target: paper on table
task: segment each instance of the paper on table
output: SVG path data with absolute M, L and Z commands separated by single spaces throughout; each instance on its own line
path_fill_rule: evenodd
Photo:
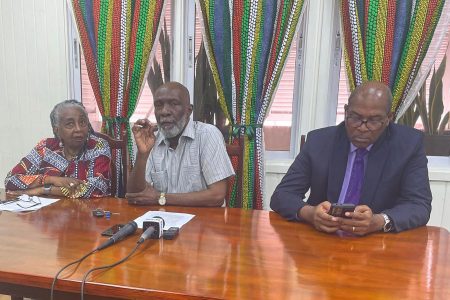
M 180 228 L 194 217 L 196 215 L 182 213 L 178 213 L 158 211 L 148 211 L 143 215 L 139 217 L 134 220 L 138 225 L 139 228 L 143 228 L 143 221 L 147 220 L 156 216 L 157 216 L 161 217 L 164 221 L 164 229 L 167 229 L 171 227 L 176 227 Z
M 45 198 L 34 196 L 22 195 L 9 201 L 7 200 L 0 203 L 0 211 L 20 212 L 35 211 L 41 208 L 54 203 L 61 199 L 57 199 Z

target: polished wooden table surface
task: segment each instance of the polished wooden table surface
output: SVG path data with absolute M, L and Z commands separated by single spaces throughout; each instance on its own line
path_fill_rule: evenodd
M 363 299 L 450 299 L 450 237 L 447 230 L 435 227 L 424 227 L 399 234 L 374 234 L 363 238 L 322 234 L 303 224 L 287 222 L 273 212 L 218 208 L 198 208 L 164 207 L 166 211 L 193 213 L 196 217 L 184 226 L 175 240 L 149 240 L 125 263 L 107 271 L 100 271 L 91 276 L 85 290 L 90 299 L 130 298 L 135 299 Z M 57 270 L 88 252 L 105 240 L 99 233 L 113 224 L 127 222 L 151 210 L 157 210 L 161 207 L 130 207 L 125 200 L 108 198 L 91 200 L 63 200 L 33 213 L 18 214 L 6 212 L 0 214 L 0 293 L 19 294 L 35 298 L 48 298 L 50 285 Z M 141 232 L 91 256 L 77 268 L 64 272 L 56 286 L 58 299 L 79 299 L 80 282 L 85 272 L 92 267 L 112 263 L 130 252 Z M 121 213 L 112 215 L 110 219 L 92 217 L 91 210 L 98 207 Z

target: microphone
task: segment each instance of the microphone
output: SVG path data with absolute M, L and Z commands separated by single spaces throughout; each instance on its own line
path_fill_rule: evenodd
M 131 221 L 128 223 L 116 233 L 112 236 L 105 242 L 97 248 L 97 250 L 101 250 L 110 246 L 118 241 L 119 241 L 128 236 L 134 234 L 137 228 L 137 224 L 135 221 Z
M 164 224 L 164 220 L 160 217 L 156 216 L 152 218 L 143 222 L 143 229 L 144 231 L 139 240 L 138 243 L 142 243 L 143 242 L 149 238 L 154 239 L 158 239 L 162 237 L 163 233 Z

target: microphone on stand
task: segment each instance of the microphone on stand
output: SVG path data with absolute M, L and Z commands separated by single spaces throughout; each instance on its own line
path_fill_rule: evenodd
M 101 250 L 110 246 L 128 236 L 134 234 L 137 228 L 137 223 L 134 221 L 130 221 L 116 233 L 112 236 L 105 242 L 96 249 L 97 250 Z

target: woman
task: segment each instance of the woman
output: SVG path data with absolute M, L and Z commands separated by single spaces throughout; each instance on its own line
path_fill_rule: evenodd
M 5 185 L 8 193 L 15 194 L 67 196 L 73 198 L 79 198 L 100 197 L 110 195 L 110 168 L 111 152 L 108 144 L 105 140 L 94 135 L 84 106 L 76 100 L 66 100 L 56 105 L 50 115 L 51 124 L 55 138 L 48 138 L 39 142 L 30 153 L 25 157 L 10 171 L 5 180 Z

